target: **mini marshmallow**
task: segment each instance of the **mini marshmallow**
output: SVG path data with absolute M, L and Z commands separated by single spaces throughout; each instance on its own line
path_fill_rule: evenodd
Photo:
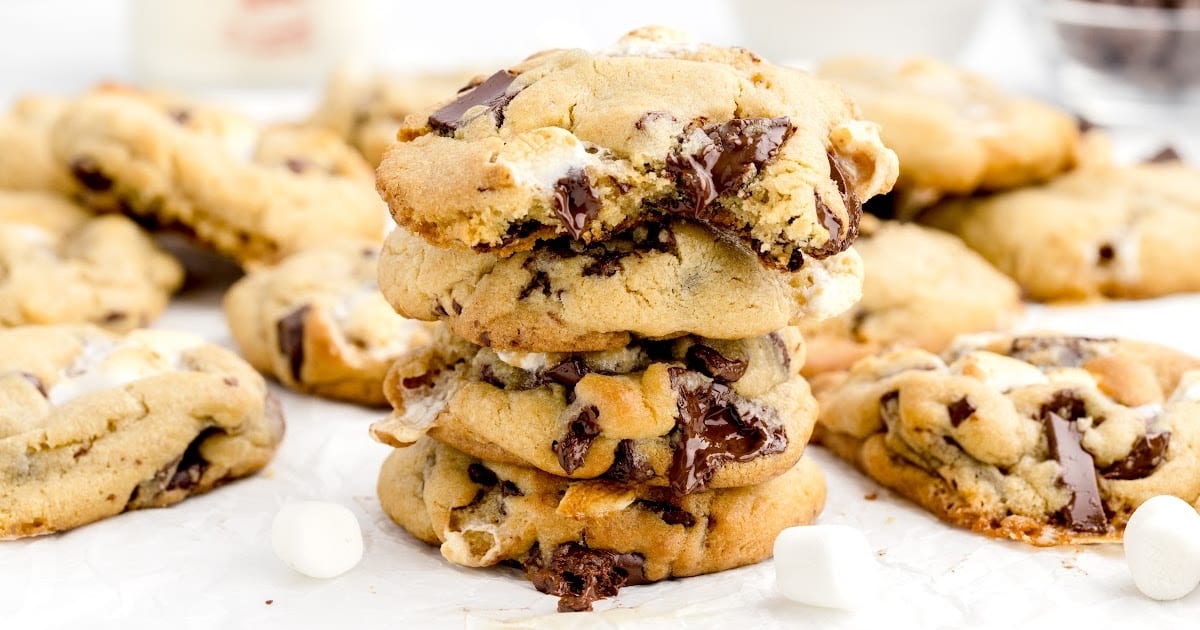
M 967 353 L 952 365 L 952 372 L 975 378 L 1000 391 L 1004 392 L 1023 387 L 1048 383 L 1048 379 L 1038 368 L 1019 360 L 987 351 L 976 350 Z
M 1124 534 L 1124 548 L 1126 559 L 1136 587 L 1149 598 L 1162 601 L 1180 599 L 1200 585 L 1200 516 L 1190 504 L 1174 496 L 1162 495 L 1151 498 L 1138 507 L 1127 523 Z
M 864 535 L 856 528 L 840 525 L 814 525 L 786 528 L 777 537 L 774 546 L 774 558 L 778 589 L 787 598 L 803 604 L 830 608 L 849 609 L 856 608 L 865 602 L 876 601 L 879 590 L 879 566 L 874 553 Z
M 304 501 L 285 505 L 275 516 L 272 527 L 272 547 L 278 558 L 295 571 L 314 578 L 333 578 L 351 569 L 361 560 L 363 553 L 363 542 L 360 526 L 354 514 L 344 506 L 334 503 L 319 501 Z

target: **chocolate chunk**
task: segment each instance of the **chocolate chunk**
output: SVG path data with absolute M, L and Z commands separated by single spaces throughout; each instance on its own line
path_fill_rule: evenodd
M 1182 162 L 1182 157 L 1173 146 L 1166 146 L 1158 152 L 1150 157 L 1146 158 L 1145 162 L 1153 164 L 1178 162 Z
M 590 263 L 583 267 L 582 274 L 585 277 L 592 277 L 596 276 L 605 277 L 610 277 L 616 274 L 621 268 L 621 262 L 627 254 L 623 252 L 615 252 L 605 252 L 596 258 Z
M 1108 524 L 1098 485 L 1093 457 L 1081 445 L 1083 435 L 1076 425 L 1076 419 L 1087 416 L 1084 402 L 1068 390 L 1062 390 L 1043 406 L 1041 415 L 1051 455 L 1058 461 L 1062 469 L 1060 480 L 1070 493 L 1070 501 L 1058 514 L 1057 518 L 1073 531 L 1100 534 L 1107 532 Z
M 1103 243 L 1098 250 L 1098 260 L 1099 264 L 1104 265 L 1110 264 L 1115 258 L 1116 254 L 1115 247 L 1110 243 Z
M 314 165 L 311 161 L 301 158 L 288 158 L 284 164 L 289 170 L 296 174 L 301 174 L 311 169 Z
M 600 434 L 600 427 L 598 423 L 598 410 L 595 406 L 583 408 L 568 424 L 566 431 L 562 438 L 553 442 L 552 447 L 558 457 L 558 461 L 565 472 L 569 474 L 581 467 L 593 442 Z
M 498 482 L 498 477 L 494 472 L 485 466 L 477 462 L 469 465 L 467 470 L 469 479 L 473 483 L 486 487 L 494 487 Z
M 500 483 L 500 493 L 502 497 L 520 496 L 524 496 L 524 494 L 515 483 L 505 480 Z
M 539 374 L 539 381 L 544 382 L 553 382 L 572 389 L 589 371 L 585 363 L 579 357 L 571 357 L 551 367 L 543 369 Z
M 953 427 L 957 427 L 963 422 L 974 414 L 976 410 L 970 403 L 965 396 L 947 406 L 947 410 Z
M 105 324 L 113 324 L 124 320 L 128 317 L 127 313 L 120 311 L 110 311 L 102 315 L 101 322 Z
M 667 525 L 682 525 L 685 527 L 691 527 L 695 525 L 696 519 L 694 515 L 680 507 L 668 502 L 655 501 L 644 499 L 640 499 L 635 501 L 634 505 L 656 513 Z
M 543 295 L 547 297 L 551 295 L 551 289 L 549 276 L 542 271 L 538 271 L 532 275 L 530 280 L 518 295 L 518 299 L 523 300 L 534 294 L 535 291 L 540 291 Z
M 525 575 L 539 591 L 559 597 L 558 612 L 591 611 L 593 601 L 616 595 L 620 587 L 647 583 L 644 571 L 644 558 L 639 554 L 630 553 L 620 554 L 609 550 L 591 549 L 575 542 L 560 544 L 551 552 L 548 559 L 544 559 L 539 548 L 533 548 L 524 563 Z
M 623 439 L 618 444 L 614 452 L 614 461 L 602 477 L 627 485 L 636 485 L 652 479 L 655 475 L 644 455 L 635 449 L 633 439 Z
M 175 122 L 181 125 L 186 125 L 191 120 L 192 116 L 191 112 L 187 109 L 179 107 L 174 108 L 170 108 L 167 113 Z
M 1081 134 L 1086 133 L 1091 130 L 1098 127 L 1095 123 L 1083 116 L 1076 114 L 1075 116 L 1078 130 Z
M 20 372 L 19 375 L 36 388 L 39 393 L 45 398 L 47 395 L 47 391 L 44 384 L 39 377 L 34 374 L 27 372 Z
M 212 437 L 224 433 L 220 429 L 209 427 L 200 432 L 192 441 L 185 450 L 173 473 L 163 489 L 168 491 L 178 489 L 189 491 L 196 487 L 209 465 L 200 453 L 200 449 L 203 443 Z
M 688 196 L 690 203 L 676 208 L 677 212 L 704 220 L 708 218 L 706 208 L 723 193 L 740 184 L 752 169 L 758 170 L 776 155 L 780 146 L 791 136 L 793 129 L 787 117 L 770 119 L 758 118 L 741 118 L 703 128 L 711 142 L 692 155 L 672 154 L 667 161 L 667 169 L 675 178 L 678 186 Z
M 484 364 L 479 371 L 479 380 L 483 382 L 491 385 L 500 389 L 507 389 L 507 383 L 497 375 L 495 370 L 492 365 Z
M 601 206 L 599 197 L 582 169 L 572 169 L 567 175 L 556 182 L 554 189 L 555 212 L 573 238 L 578 239 L 586 229 L 589 222 L 597 216 Z
M 829 235 L 829 239 L 819 247 L 806 249 L 807 254 L 819 259 L 834 255 L 848 248 L 858 236 L 859 223 L 862 215 L 862 206 L 861 202 L 849 184 L 844 170 L 839 160 L 831 153 L 827 154 L 831 177 L 837 185 L 848 219 L 848 225 L 844 225 L 842 218 L 825 203 L 818 192 L 814 190 L 815 205 L 818 218 Z
M 489 114 L 494 116 L 497 128 L 503 125 L 504 117 L 504 109 L 516 94 L 510 95 L 506 92 L 516 76 L 505 69 L 494 74 L 483 82 L 461 93 L 457 99 L 433 113 L 428 120 L 429 126 L 439 133 L 444 135 L 451 134 L 460 127 L 465 125 L 475 118 L 462 119 L 469 109 L 483 105 L 486 109 L 478 115 Z
M 676 121 L 677 119 L 670 113 L 662 111 L 648 111 L 635 122 L 635 128 L 640 131 L 644 131 L 647 125 L 659 120 L 665 120 Z
M 896 193 L 890 192 L 883 195 L 877 195 L 864 202 L 862 206 L 863 211 L 882 219 L 897 219 L 899 201 Z
M 435 379 L 436 373 L 432 372 L 427 372 L 417 376 L 401 378 L 402 387 L 406 389 L 418 389 L 432 386 Z
M 98 162 L 90 156 L 81 156 L 73 159 L 68 166 L 73 177 L 81 184 L 88 189 L 95 192 L 104 192 L 111 189 L 113 182 L 102 170 Z
M 702 373 L 721 383 L 729 383 L 738 381 L 746 372 L 748 365 L 747 361 L 742 359 L 730 359 L 725 357 L 713 347 L 697 343 L 689 347 L 686 354 L 686 363 L 689 368 Z
M 1155 433 L 1148 433 L 1141 437 L 1135 442 L 1128 455 L 1123 459 L 1112 463 L 1101 471 L 1101 475 L 1107 479 L 1131 480 L 1144 478 L 1151 474 L 1161 463 L 1165 457 L 1170 438 L 1170 432 L 1163 431 Z
M 672 492 L 678 497 L 704 488 L 718 469 L 728 461 L 744 462 L 784 451 L 787 445 L 787 437 L 783 427 L 774 421 L 772 410 L 747 400 L 725 385 L 711 381 L 700 373 L 676 367 L 668 369 L 672 385 L 676 389 L 678 414 L 673 439 L 674 454 L 668 473 Z
M 300 382 L 304 359 L 304 333 L 305 321 L 311 309 L 311 305 L 306 304 L 295 309 L 281 318 L 276 323 L 277 346 L 280 353 L 288 360 L 291 377 L 296 381 Z
M 1068 336 L 1032 336 L 1013 338 L 1008 352 L 1008 356 L 1040 366 L 1080 367 L 1085 362 L 1095 356 L 1114 340 L 1110 338 L 1099 338 Z

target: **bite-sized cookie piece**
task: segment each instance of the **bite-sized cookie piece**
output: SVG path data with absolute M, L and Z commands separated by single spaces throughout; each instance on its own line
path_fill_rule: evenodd
M 675 495 L 685 495 L 708 487 L 721 488 L 757 484 L 782 473 L 799 459 L 811 433 L 817 411 L 807 383 L 798 373 L 804 357 L 803 341 L 795 328 L 737 342 L 688 337 L 662 342 L 638 340 L 619 350 L 569 355 L 496 352 L 453 337 L 442 329 L 433 344 L 400 358 L 390 372 L 384 389 L 396 411 L 371 427 L 374 438 L 395 447 L 409 446 L 426 434 L 473 455 L 493 461 L 532 467 L 560 476 L 628 484 L 668 485 Z
M 96 209 L 121 211 L 148 225 L 179 229 L 194 235 L 198 241 L 246 265 L 273 262 L 289 254 L 339 238 L 382 239 L 386 213 L 371 186 L 373 173 L 361 157 L 331 132 L 316 127 L 282 126 L 262 128 L 200 106 L 169 104 L 133 90 L 99 90 L 71 104 L 56 123 L 52 135 L 54 156 L 71 174 L 79 197 Z
M 595 600 L 616 595 L 619 587 L 714 572 L 763 561 L 771 556 L 774 539 L 784 528 L 811 523 L 825 506 L 825 478 L 816 464 L 806 458 L 777 478 L 759 485 L 702 492 L 675 499 L 664 488 L 625 488 L 599 481 L 574 481 L 526 468 L 476 459 L 426 437 L 412 447 L 396 450 L 384 462 L 377 485 L 382 508 L 395 522 L 422 541 L 439 546 L 444 557 L 455 564 L 482 568 L 504 562 L 518 562 L 538 590 L 559 597 L 559 612 L 589 610 Z
M 821 442 L 880 482 L 947 521 L 983 534 L 1041 545 L 1117 541 L 1132 511 L 1153 495 L 1172 494 L 1194 504 L 1200 501 L 1200 361 L 1165 347 L 1132 341 L 1059 336 L 964 335 L 942 357 L 912 348 L 861 360 L 849 372 L 818 385 Z
M 398 223 L 435 244 L 509 253 L 529 249 L 539 240 L 567 236 L 591 244 L 636 226 L 681 216 L 704 222 L 744 242 L 769 265 L 796 271 L 809 258 L 823 259 L 846 249 L 855 238 L 862 201 L 889 190 L 898 172 L 896 157 L 879 139 L 877 125 L 861 120 L 855 107 L 834 85 L 811 74 L 770 65 L 749 51 L 686 42 L 662 29 L 645 29 L 628 34 L 615 48 L 595 55 L 581 50 L 548 51 L 496 73 L 438 109 L 409 117 L 378 170 L 378 185 Z
M 473 72 L 421 75 L 402 75 L 348 66 L 342 66 L 335 72 L 326 89 L 322 102 L 309 118 L 309 123 L 332 130 L 361 153 L 370 165 L 378 165 L 386 148 L 396 140 L 397 131 L 407 116 L 451 99 L 477 75 Z
M 28 96 L 17 100 L 11 109 L 0 117 L 0 190 L 18 190 L 63 191 L 68 187 L 65 173 L 54 160 L 50 148 L 50 129 L 65 105 L 65 101 L 54 97 Z
M 52 192 L 0 190 L 0 328 L 30 324 L 93 323 L 113 331 L 125 331 L 148 324 L 166 308 L 170 295 L 181 286 L 184 273 L 180 264 L 163 250 L 133 222 L 122 216 L 95 216 Z
M 625 347 L 633 337 L 664 338 L 688 333 L 724 339 L 760 336 L 798 321 L 821 319 L 837 315 L 853 305 L 861 296 L 862 263 L 853 249 L 820 260 L 810 259 L 795 273 L 765 268 L 752 253 L 696 224 L 679 220 L 657 225 L 645 225 L 591 246 L 566 238 L 543 242 L 538 248 L 505 256 L 459 248 L 439 248 L 400 228 L 388 237 L 379 266 L 381 291 L 399 313 L 419 320 L 444 320 L 454 333 L 478 344 L 498 349 L 546 352 L 581 352 Z
M 1079 169 L 1043 185 L 990 196 L 952 201 L 933 207 L 918 217 L 921 222 L 952 232 L 1019 283 L 1027 297 L 1037 300 L 1073 300 L 1103 297 L 1144 298 L 1200 290 L 1200 266 L 1180 262 L 1196 260 L 1200 250 L 1200 171 L 1176 161 L 1125 167 Z
M 1070 115 L 1033 100 L 1006 93 L 986 79 L 932 59 L 921 58 L 899 61 L 865 58 L 845 58 L 827 62 L 820 67 L 819 74 L 841 85 L 861 108 L 865 118 L 881 124 L 883 141 L 900 157 L 900 174 L 895 193 L 898 213 L 926 205 L 945 195 L 967 195 L 978 191 L 1001 190 L 1043 181 L 1075 165 L 1077 158 L 1080 134 L 1076 120 Z
M 1016 320 L 1022 309 L 1019 286 L 955 237 L 913 224 L 880 221 L 865 215 L 855 249 L 862 256 L 865 273 L 862 300 L 853 308 L 839 317 L 821 322 L 806 321 L 799 324 L 809 348 L 803 370 L 806 375 L 847 368 L 860 358 L 894 346 L 913 346 L 940 353 L 956 336 L 964 333 L 1003 330 Z
M 233 285 L 224 297 L 224 308 L 229 326 L 243 356 L 260 371 L 272 375 L 286 386 L 304 392 L 371 405 L 386 404 L 382 385 L 389 366 L 399 355 L 431 339 L 431 325 L 404 319 L 395 313 L 380 294 L 376 282 L 377 245 L 369 242 L 348 241 L 294 254 L 277 265 L 253 271 Z
M 0 459 L 0 540 L 64 531 L 130 510 L 170 505 L 261 469 L 271 459 L 285 428 L 278 403 L 267 390 L 262 377 L 233 353 L 186 333 L 140 329 L 121 338 L 89 326 L 32 326 L 0 331 Z

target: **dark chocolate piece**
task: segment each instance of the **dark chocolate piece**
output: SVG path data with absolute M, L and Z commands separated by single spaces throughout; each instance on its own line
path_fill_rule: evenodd
M 73 159 L 68 166 L 73 177 L 86 188 L 95 192 L 104 192 L 110 190 L 113 184 L 112 179 L 103 172 L 98 162 L 90 156 L 81 156 Z
M 525 575 L 539 591 L 559 597 L 558 612 L 590 611 L 594 601 L 616 595 L 620 587 L 647 583 L 644 571 L 644 559 L 640 554 L 630 553 L 620 554 L 609 550 L 591 549 L 575 542 L 560 544 L 551 552 L 548 559 L 543 559 L 540 549 L 536 547 L 531 550 L 524 563 Z
M 1150 475 L 1161 463 L 1165 457 L 1170 439 L 1170 431 L 1163 431 L 1155 433 L 1148 433 L 1141 437 L 1135 442 L 1128 455 L 1123 459 L 1112 463 L 1101 471 L 1101 475 L 1107 479 L 1130 480 L 1141 479 Z
M 633 439 L 623 439 L 618 444 L 614 452 L 614 461 L 602 477 L 627 485 L 636 485 L 652 479 L 655 474 L 645 457 L 634 448 Z
M 1077 532 L 1102 534 L 1108 531 L 1108 522 L 1098 485 L 1094 459 L 1081 445 L 1083 435 L 1076 425 L 1076 419 L 1087 416 L 1085 403 L 1069 390 L 1061 390 L 1043 407 L 1041 415 L 1051 455 L 1058 461 L 1062 469 L 1060 481 L 1071 494 L 1068 504 L 1057 514 L 1057 518 L 1070 529 Z
M 1147 158 L 1144 162 L 1153 164 L 1179 162 L 1182 161 L 1182 157 L 1173 146 L 1166 146 L 1158 152 Z
M 1008 352 L 1008 356 L 1040 366 L 1080 367 L 1088 360 L 1096 356 L 1102 348 L 1096 346 L 1110 345 L 1114 340 L 1110 338 L 1098 338 L 1075 336 L 1032 336 L 1013 338 Z
M 301 174 L 310 169 L 315 165 L 312 162 L 306 159 L 300 158 L 288 158 L 284 164 L 289 170 L 296 174 Z
M 585 363 L 579 357 L 572 357 L 551 367 L 543 369 L 539 374 L 539 380 L 543 382 L 552 382 L 560 384 L 568 388 L 573 388 L 589 371 Z
M 772 410 L 747 400 L 724 384 L 713 382 L 698 372 L 676 367 L 668 369 L 672 384 L 677 392 L 677 423 L 673 438 L 674 456 L 668 472 L 672 492 L 678 497 L 704 488 L 718 469 L 728 461 L 744 462 L 784 451 L 788 445 L 785 429 L 774 420 Z
M 220 429 L 209 427 L 200 432 L 188 445 L 169 480 L 163 488 L 168 491 L 177 489 L 191 490 L 197 486 L 209 464 L 200 453 L 200 449 L 203 443 L 212 437 L 224 433 Z
M 704 220 L 709 218 L 706 208 L 722 194 L 739 185 L 752 169 L 757 170 L 776 156 L 779 148 L 794 131 L 787 117 L 770 119 L 758 118 L 741 118 L 703 128 L 711 141 L 693 155 L 673 154 L 667 159 L 667 168 L 691 203 L 674 208 L 677 212 Z
M 276 323 L 277 343 L 278 349 L 282 355 L 288 359 L 290 374 L 295 381 L 300 382 L 304 359 L 304 331 L 305 321 L 311 309 L 311 305 L 306 304 L 295 309 L 281 318 Z
M 976 410 L 971 404 L 966 396 L 963 397 L 947 406 L 947 410 L 949 415 L 952 426 L 957 428 L 963 422 L 974 414 Z
M 746 372 L 748 365 L 747 361 L 742 359 L 731 359 L 724 356 L 713 347 L 698 343 L 690 346 L 686 354 L 686 363 L 689 368 L 702 373 L 721 383 L 729 383 L 738 381 Z
M 819 259 L 834 255 L 848 248 L 857 237 L 862 214 L 862 204 L 849 184 L 844 170 L 838 159 L 831 153 L 827 153 L 831 177 L 836 184 L 849 220 L 849 225 L 843 225 L 843 221 L 824 201 L 818 192 L 814 190 L 815 205 L 818 217 L 830 238 L 820 247 L 806 249 L 807 254 Z
M 553 442 L 552 446 L 564 471 L 570 474 L 582 466 L 593 442 L 600 434 L 600 428 L 597 421 L 599 413 L 597 407 L 586 407 L 579 412 L 575 418 L 568 423 L 566 431 L 562 438 Z
M 635 122 L 635 128 L 640 131 L 645 130 L 646 126 L 651 123 L 658 120 L 667 119 L 673 121 L 678 120 L 671 114 L 664 111 L 650 111 L 647 112 Z
M 556 182 L 554 189 L 555 212 L 573 238 L 578 239 L 585 231 L 589 222 L 597 216 L 601 206 L 599 197 L 582 169 L 572 169 L 567 175 Z
M 545 272 L 537 271 L 532 276 L 530 280 L 518 295 L 518 299 L 526 299 L 536 291 L 540 291 L 543 295 L 548 297 L 551 293 L 551 289 L 549 277 Z
M 654 512 L 668 525 L 682 525 L 685 527 L 691 527 L 695 525 L 696 521 L 695 516 L 691 513 L 678 506 L 668 502 L 656 501 L 645 499 L 640 499 L 634 502 L 635 506 Z
M 494 472 L 482 464 L 477 462 L 469 465 L 467 470 L 469 479 L 473 483 L 489 488 L 495 486 L 498 482 L 498 477 Z
M 39 377 L 34 374 L 27 372 L 20 372 L 19 375 L 36 388 L 39 393 L 45 398 L 47 395 L 47 391 L 44 384 Z
M 463 120 L 463 116 L 472 108 L 478 106 L 487 107 L 480 115 L 487 114 L 494 116 L 497 128 L 503 125 L 504 109 L 514 96 L 505 93 L 517 75 L 502 69 L 481 83 L 460 94 L 457 99 L 434 112 L 428 119 L 428 125 L 440 134 L 449 135 L 475 118 Z

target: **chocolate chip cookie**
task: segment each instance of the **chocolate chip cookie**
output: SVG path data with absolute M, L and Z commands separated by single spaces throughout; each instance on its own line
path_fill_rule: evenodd
M 229 326 L 244 357 L 260 371 L 275 376 L 282 384 L 299 391 L 371 405 L 385 405 L 382 383 L 391 363 L 401 354 L 431 339 L 431 325 L 404 319 L 395 313 L 383 298 L 376 284 L 377 245 L 369 242 L 349 241 L 305 251 L 288 257 L 276 266 L 255 270 L 233 285 L 224 297 L 224 308 Z
M 62 197 L 50 192 L 0 190 L 0 328 L 30 324 L 93 323 L 113 331 L 126 331 L 150 323 L 166 308 L 170 296 L 183 281 L 183 268 L 132 221 L 122 216 L 95 216 Z
M 839 317 L 821 322 L 806 321 L 799 324 L 809 347 L 803 371 L 808 375 L 847 368 L 860 358 L 894 346 L 913 346 L 940 353 L 958 334 L 1006 329 L 1022 312 L 1020 290 L 1016 284 L 953 236 L 913 224 L 880 221 L 865 215 L 860 236 L 853 248 L 862 255 L 865 271 L 862 301 Z
M 17 100 L 11 109 L 5 114 L 0 116 L 0 190 L 21 190 L 62 191 L 68 189 L 65 173 L 54 160 L 50 148 L 50 129 L 67 102 L 53 97 L 28 96 Z
M 854 105 L 834 85 L 810 74 L 768 64 L 749 51 L 685 42 L 662 29 L 645 29 L 629 34 L 610 51 L 594 54 L 579 50 L 545 51 L 467 88 L 455 100 L 408 119 L 378 169 L 378 186 L 399 224 L 437 245 L 464 247 L 506 255 L 531 248 L 535 242 L 567 236 L 584 244 L 602 241 L 614 234 L 679 216 L 704 223 L 744 243 L 770 266 L 795 271 L 809 259 L 823 259 L 848 248 L 856 233 L 862 201 L 889 190 L 898 172 L 896 157 L 879 139 L 877 125 L 860 119 Z
M 788 527 L 811 523 L 824 507 L 825 478 L 814 462 L 804 459 L 783 475 L 757 486 L 700 492 L 676 499 L 664 488 L 627 488 L 600 481 L 572 481 L 530 469 L 476 459 L 425 437 L 411 447 L 395 450 L 384 463 L 377 488 L 383 508 L 393 520 L 423 542 L 440 546 L 443 557 L 461 566 L 484 567 L 506 562 L 521 564 L 527 577 L 540 591 L 560 597 L 559 611 L 591 610 L 593 600 L 613 596 L 624 586 L 724 570 L 769 559 L 776 534 Z
M 1007 93 L 984 78 L 931 59 L 896 61 L 866 58 L 846 58 L 823 63 L 818 74 L 838 83 L 859 104 L 866 118 L 881 124 L 883 141 L 900 157 L 900 174 L 892 201 L 894 211 L 905 215 L 910 209 L 925 206 L 941 197 L 1007 189 L 1043 181 L 1074 166 L 1079 149 L 1079 130 L 1074 118 L 1047 105 Z
M 952 232 L 1019 283 L 1027 296 L 1036 300 L 1076 300 L 1102 297 L 1143 298 L 1200 290 L 1200 266 L 1180 263 L 1200 257 L 1200 171 L 1178 162 L 1166 162 L 1124 167 L 1101 167 L 1080 169 L 1043 185 L 992 195 L 943 203 L 920 215 L 919 221 Z
M 819 388 L 821 442 L 880 482 L 946 521 L 989 536 L 1019 540 L 1036 545 L 1117 541 L 1132 511 L 1153 495 L 1172 494 L 1192 503 L 1200 502 L 1200 361 L 1162 346 L 1122 340 L 1075 337 L 978 335 L 962 337 L 942 356 L 911 348 L 864 359 L 839 379 Z
M 471 454 L 492 461 L 537 468 L 553 475 L 635 484 L 668 485 L 672 493 L 682 496 L 711 487 L 723 488 L 760 483 L 789 469 L 801 456 L 815 420 L 816 405 L 799 371 L 804 355 L 803 341 L 795 328 L 736 342 L 689 337 L 659 342 L 639 340 L 622 349 L 594 353 L 554 354 L 493 351 L 451 336 L 442 330 L 433 344 L 400 358 L 390 372 L 384 389 L 395 410 L 389 418 L 372 426 L 375 439 L 399 448 L 414 443 L 426 434 Z
M 862 263 L 853 249 L 822 259 L 810 259 L 795 273 L 765 268 L 751 252 L 695 223 L 677 220 L 655 225 L 644 225 L 590 246 L 566 237 L 540 243 L 537 248 L 503 257 L 494 252 L 482 253 L 463 248 L 440 248 L 399 228 L 387 238 L 380 264 L 380 284 L 386 298 L 402 315 L 423 320 L 442 319 L 455 334 L 493 349 L 544 352 L 579 352 L 623 348 L 635 336 L 659 338 L 689 333 L 723 339 L 762 336 L 796 321 L 831 317 L 849 308 L 861 295 Z
M 283 126 L 263 128 L 199 105 L 170 102 L 131 90 L 98 90 L 69 105 L 53 128 L 52 143 L 55 159 L 70 173 L 77 195 L 91 208 L 123 212 L 148 226 L 178 229 L 193 235 L 201 243 L 246 265 L 274 262 L 291 253 L 338 238 L 382 239 L 386 213 L 372 187 L 372 171 L 355 151 L 330 132 L 315 127 Z
M 230 352 L 185 333 L 140 329 L 120 338 L 90 326 L 32 326 L 0 331 L 0 462 L 0 540 L 68 530 L 133 509 L 166 506 L 259 470 L 271 459 L 285 427 L 278 405 L 254 370 Z

